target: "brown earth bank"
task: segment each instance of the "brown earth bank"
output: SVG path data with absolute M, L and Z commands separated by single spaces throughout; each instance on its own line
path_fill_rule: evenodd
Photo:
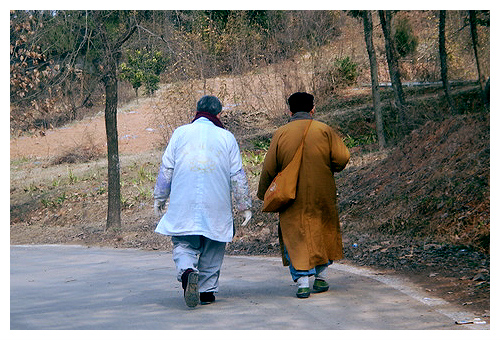
M 416 129 L 400 144 L 379 152 L 371 146 L 351 148 L 352 158 L 347 168 L 337 176 L 339 208 L 343 233 L 345 263 L 361 266 L 370 266 L 387 275 L 403 275 L 427 290 L 429 294 L 442 298 L 489 321 L 490 294 L 489 219 L 489 115 L 482 113 L 469 113 L 426 124 Z M 80 244 L 89 246 L 130 247 L 148 250 L 171 250 L 170 240 L 153 232 L 157 221 L 153 214 L 151 194 L 162 151 L 162 137 L 150 122 L 147 103 L 119 112 L 119 134 L 121 138 L 122 228 L 114 230 L 105 230 L 107 203 L 106 160 L 102 157 L 103 147 L 101 139 L 104 133 L 100 116 L 29 137 L 11 139 L 11 203 L 10 230 L 11 244 Z M 227 254 L 279 256 L 276 214 L 268 214 L 260 212 L 261 202 L 254 198 L 252 222 L 246 228 L 238 227 L 241 217 L 236 217 L 236 235 L 227 248 Z M 251 134 L 269 137 L 270 121 L 259 121 L 258 115 L 228 113 L 224 119 L 229 130 L 234 131 L 241 145 L 252 145 L 241 133 L 246 130 L 245 119 L 252 122 Z M 245 148 L 242 153 L 251 191 L 256 192 L 264 150 Z

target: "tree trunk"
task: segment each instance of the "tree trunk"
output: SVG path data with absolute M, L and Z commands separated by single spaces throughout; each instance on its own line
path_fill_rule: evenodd
M 395 96 L 395 103 L 398 110 L 399 114 L 400 121 L 403 126 L 405 125 L 405 114 L 404 110 L 405 102 L 404 94 L 401 82 L 397 55 L 396 54 L 393 42 L 391 31 L 391 11 L 386 11 L 380 10 L 379 13 L 380 20 L 385 40 L 386 54 L 389 71 L 391 79 L 392 86 Z
M 474 10 L 470 10 L 469 13 L 470 25 L 471 35 L 476 62 L 477 69 L 478 75 L 478 79 L 482 93 L 484 88 L 482 76 L 480 66 L 480 62 L 479 60 L 477 47 L 478 43 L 477 31 L 476 18 L 476 13 Z
M 378 77 L 378 70 L 375 51 L 373 43 L 373 36 L 372 38 L 373 29 L 372 16 L 370 10 L 364 10 L 362 13 L 366 46 L 369 58 L 371 75 L 372 91 L 372 97 L 376 124 L 376 128 L 379 146 L 382 149 L 386 147 L 386 142 L 384 132 L 384 127 L 383 118 L 381 112 L 381 104 Z
M 102 62 L 103 80 L 105 87 L 106 104 L 105 105 L 105 120 L 107 143 L 108 167 L 108 207 L 106 229 L 121 229 L 121 204 L 120 181 L 120 169 L 118 147 L 117 114 L 118 95 L 117 72 L 117 67 L 121 54 L 121 49 L 123 45 L 132 35 L 137 30 L 138 24 L 136 13 L 135 11 L 96 11 L 94 15 L 98 26 L 97 31 L 102 39 L 104 48 Z M 122 34 L 117 36 L 121 30 Z
M 104 78 L 106 99 L 105 112 L 105 121 L 107 141 L 108 167 L 108 206 L 106 230 L 109 230 L 110 228 L 117 229 L 121 228 L 121 204 L 120 181 L 120 169 L 118 149 L 117 113 L 117 88 L 116 65 L 115 61 L 109 60 L 108 75 Z
M 439 15 L 439 51 L 441 66 L 441 76 L 446 99 L 453 113 L 453 114 L 457 114 L 456 109 L 453 100 L 451 96 L 451 92 L 449 83 L 447 75 L 447 57 L 445 31 L 446 23 L 445 25 L 446 15 L 446 10 L 440 10 Z

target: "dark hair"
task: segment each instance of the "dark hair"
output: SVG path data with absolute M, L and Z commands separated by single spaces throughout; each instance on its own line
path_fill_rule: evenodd
M 206 95 L 207 96 L 204 96 L 198 101 L 197 106 L 197 111 L 200 112 L 204 112 L 209 113 L 213 115 L 215 115 L 219 114 L 222 110 L 222 105 L 218 98 L 214 96 L 210 96 Z
M 314 96 L 308 93 L 304 92 L 296 92 L 289 97 L 287 101 L 289 106 L 289 108 L 292 113 L 301 112 L 311 112 L 314 107 Z

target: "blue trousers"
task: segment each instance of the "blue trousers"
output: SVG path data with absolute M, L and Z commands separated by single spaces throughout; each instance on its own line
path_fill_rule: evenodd
M 286 258 L 290 264 L 289 267 L 290 273 L 294 282 L 295 282 L 302 276 L 311 276 L 313 275 L 317 276 L 318 275 L 328 267 L 332 262 L 333 261 L 328 261 L 328 263 L 322 265 L 318 265 L 313 268 L 306 271 L 300 270 L 295 269 L 292 264 L 291 260 L 287 251 L 286 247 L 284 245 L 284 254 Z

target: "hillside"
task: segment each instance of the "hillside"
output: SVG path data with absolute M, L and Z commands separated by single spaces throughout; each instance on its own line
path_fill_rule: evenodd
M 439 122 L 428 122 L 422 127 L 414 131 L 396 148 L 385 154 L 381 154 L 378 160 L 362 166 L 350 168 L 339 176 L 343 194 L 339 199 L 339 207 L 343 212 L 342 221 L 346 229 L 370 230 L 375 229 L 387 234 L 398 233 L 410 236 L 429 237 L 434 241 L 447 242 L 467 247 L 471 246 L 483 251 L 489 252 L 489 169 L 490 155 L 488 118 L 481 114 L 452 117 Z

